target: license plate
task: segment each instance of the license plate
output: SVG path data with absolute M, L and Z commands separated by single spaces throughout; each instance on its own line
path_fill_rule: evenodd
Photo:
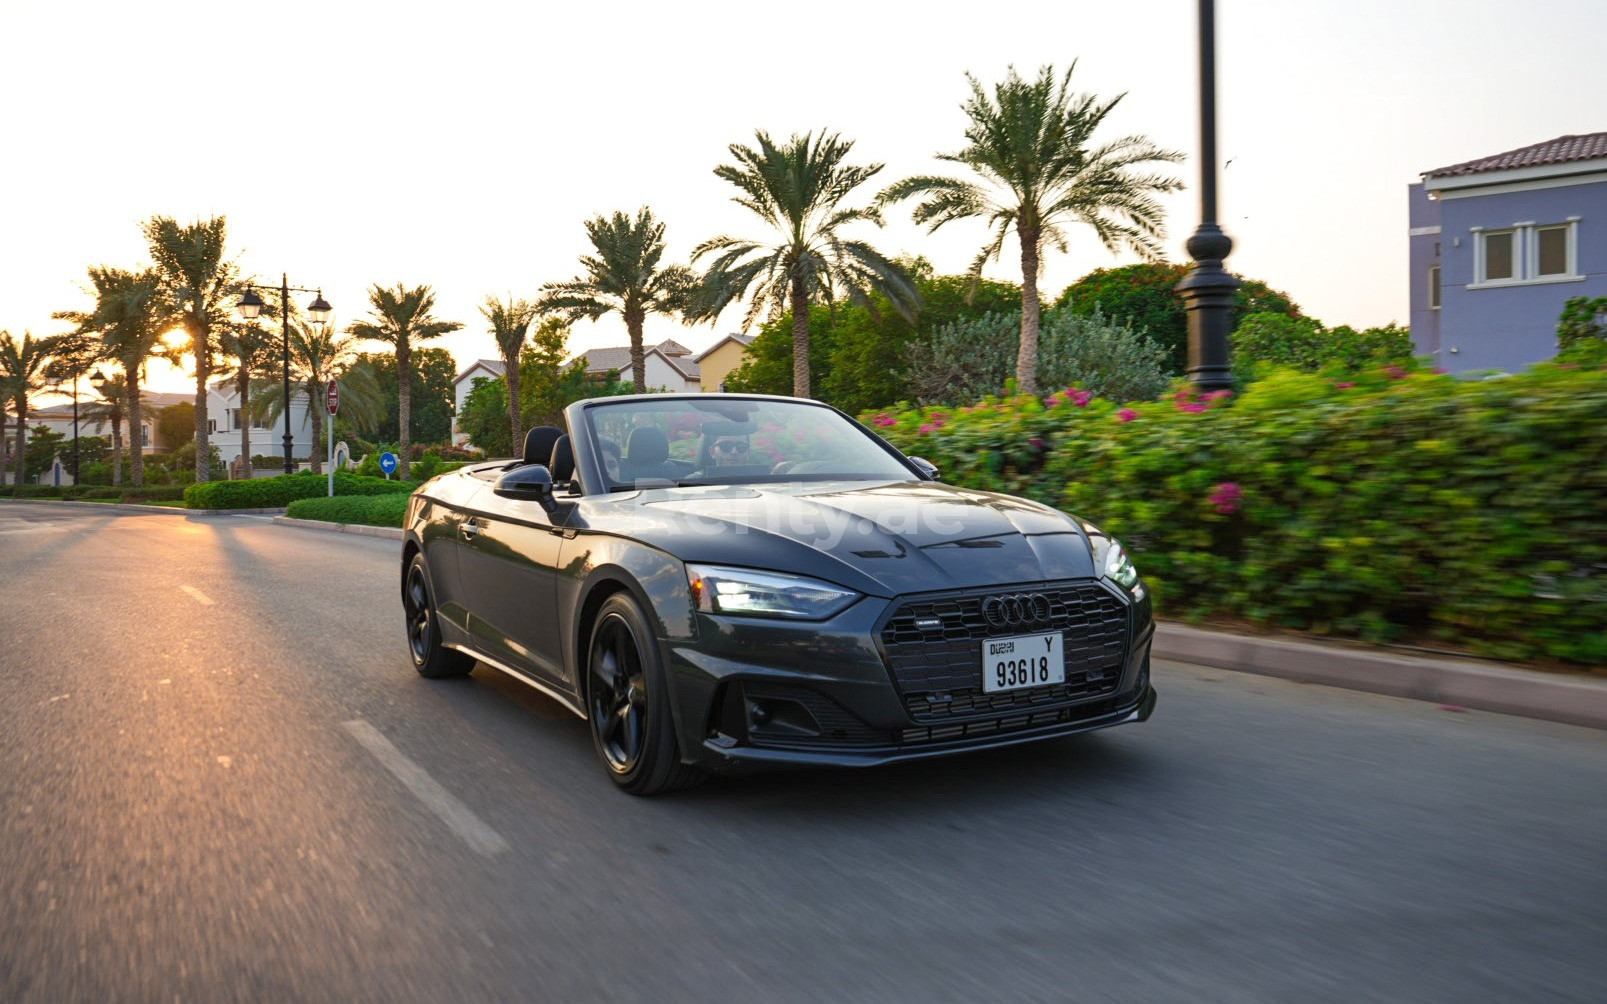
M 983 668 L 983 691 L 989 693 L 1037 687 L 1064 682 L 1063 639 L 1060 632 L 988 639 L 982 642 Z

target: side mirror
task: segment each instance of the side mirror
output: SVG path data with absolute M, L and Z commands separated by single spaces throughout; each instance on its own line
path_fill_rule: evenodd
M 503 474 L 496 482 L 493 491 L 499 496 L 512 499 L 538 502 L 549 515 L 557 510 L 557 504 L 554 498 L 552 478 L 547 466 L 536 464 L 518 467 Z
M 940 480 L 940 473 L 937 467 L 925 459 L 918 457 L 909 457 L 909 459 L 921 472 L 927 480 L 936 481 Z

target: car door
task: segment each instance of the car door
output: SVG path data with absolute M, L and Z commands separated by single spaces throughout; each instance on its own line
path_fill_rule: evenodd
M 518 671 L 536 674 L 548 681 L 563 685 L 561 652 L 556 613 L 556 566 L 564 532 L 536 502 L 499 498 L 488 490 L 477 510 L 460 527 L 464 545 L 459 550 L 459 578 L 469 616 L 469 629 L 476 645 L 489 656 Z

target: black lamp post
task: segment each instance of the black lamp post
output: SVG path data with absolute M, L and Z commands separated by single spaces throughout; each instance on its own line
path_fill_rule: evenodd
M 1232 241 L 1217 225 L 1217 163 L 1215 111 L 1214 0 L 1199 0 L 1201 155 L 1201 223 L 1185 245 L 1196 266 L 1176 287 L 1188 310 L 1189 378 L 1202 390 L 1224 389 L 1232 384 L 1228 345 L 1239 281 L 1223 268 L 1223 261 L 1232 249 Z
M 291 394 L 290 389 L 289 292 L 314 292 L 317 298 L 306 308 L 313 323 L 321 327 L 328 319 L 333 307 L 322 298 L 321 289 L 315 290 L 288 286 L 287 274 L 282 273 L 281 295 L 284 423 L 283 445 L 286 475 L 294 473 L 293 449 L 290 415 Z M 256 319 L 265 305 L 253 284 L 249 284 L 238 305 L 241 315 L 248 320 Z

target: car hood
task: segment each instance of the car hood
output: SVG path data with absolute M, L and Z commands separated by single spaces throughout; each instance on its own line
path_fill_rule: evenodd
M 1088 542 L 1079 522 L 1056 510 L 1024 499 L 933 482 L 875 482 L 854 481 L 647 490 L 586 506 L 581 518 L 598 529 L 620 531 L 660 547 L 685 561 L 765 568 L 824 578 L 869 594 L 885 596 L 999 584 L 1090 577 L 1094 574 Z

